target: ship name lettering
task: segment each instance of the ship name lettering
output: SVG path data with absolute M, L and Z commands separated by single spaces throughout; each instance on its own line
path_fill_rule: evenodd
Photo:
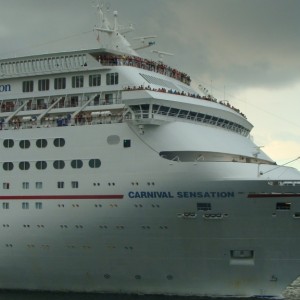
M 130 191 L 128 194 L 129 198 L 141 198 L 139 199 L 146 198 L 174 198 L 174 197 L 171 192 L 158 192 L 156 191 L 152 192 L 146 191 L 136 192 Z
M 10 84 L 6 84 L 4 85 L 0 85 L 0 92 L 7 92 L 11 91 L 11 85 Z
M 221 192 L 177 192 L 177 197 L 180 198 L 234 198 L 234 192 L 227 192 L 223 191 Z

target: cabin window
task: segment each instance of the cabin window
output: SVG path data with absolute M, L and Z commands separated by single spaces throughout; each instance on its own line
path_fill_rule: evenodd
M 21 170 L 28 170 L 30 167 L 30 163 L 26 161 L 21 161 L 19 164 L 20 171 Z
M 2 208 L 5 209 L 9 209 L 9 202 L 3 202 L 2 204 Z
M 63 181 L 59 181 L 58 183 L 57 181 L 57 188 L 61 189 L 64 188 L 64 182 Z
M 71 184 L 72 188 L 76 188 L 76 190 L 79 186 L 79 185 L 78 181 L 72 181 Z
M 101 76 L 100 74 L 96 74 L 94 75 L 90 75 L 89 78 L 89 86 L 91 87 L 96 86 L 100 86 L 101 84 Z
M 9 171 L 13 170 L 14 166 L 15 165 L 11 162 L 4 162 L 3 165 L 3 170 L 8 171 Z
M 30 147 L 30 141 L 28 140 L 21 140 L 19 143 L 20 148 L 22 149 L 26 149 Z
M 62 160 L 57 160 L 53 162 L 53 167 L 56 169 L 63 169 L 65 166 L 65 162 Z
M 45 148 L 46 147 L 48 143 L 46 139 L 38 139 L 36 142 L 36 146 L 39 148 Z
M 38 209 L 42 209 L 42 202 L 36 202 L 35 204 L 35 208 Z
M 22 209 L 29 209 L 29 203 L 27 202 L 22 202 Z
M 29 182 L 23 182 L 22 184 L 22 188 L 25 189 L 29 189 Z
M 45 91 L 49 90 L 49 85 L 50 87 L 49 81 L 50 83 L 49 79 L 42 79 L 38 81 L 38 90 L 41 91 Z
M 23 92 L 33 92 L 34 86 L 34 82 L 32 81 L 23 81 Z
M 62 89 L 66 89 L 66 78 L 55 78 L 54 81 L 54 89 L 57 90 Z
M 36 168 L 39 170 L 43 170 L 47 168 L 47 162 L 45 161 L 37 161 L 36 164 Z
M 36 189 L 42 189 L 43 185 L 43 183 L 41 182 L 37 182 L 35 183 Z
M 65 144 L 65 140 L 62 138 L 55 138 L 53 142 L 55 147 L 63 147 Z
M 3 185 L 3 189 L 10 189 L 10 183 L 6 182 L 4 182 Z
M 123 142 L 124 149 L 125 148 L 127 148 L 131 147 L 131 140 L 127 139 L 126 138 Z
M 10 139 L 5 139 L 3 142 L 3 146 L 6 148 L 12 148 L 14 145 L 14 140 Z
M 72 160 L 71 163 L 71 167 L 75 169 L 79 169 L 82 168 L 83 164 L 82 160 Z
M 80 76 L 73 76 L 72 79 L 72 88 L 80 88 L 84 86 L 84 78 L 81 74 Z
M 90 168 L 99 168 L 101 165 L 101 163 L 100 159 L 91 159 L 90 158 L 89 163 Z
M 106 74 L 106 84 L 109 85 L 117 85 L 119 82 L 119 77 L 118 73 L 110 73 Z

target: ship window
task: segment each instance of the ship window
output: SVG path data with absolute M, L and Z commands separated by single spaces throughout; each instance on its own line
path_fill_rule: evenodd
M 99 168 L 101 166 L 101 162 L 100 159 L 90 159 L 89 162 L 89 166 L 92 168 Z
M 124 148 L 128 148 L 131 147 L 131 140 L 127 139 L 123 141 L 123 144 Z
M 180 110 L 180 112 L 178 116 L 180 118 L 186 118 L 188 113 L 188 111 L 184 110 Z
M 82 168 L 83 164 L 82 160 L 72 160 L 71 163 L 71 167 L 75 169 L 77 169 Z
M 29 203 L 27 202 L 22 202 L 22 209 L 29 209 Z
M 101 84 L 101 76 L 100 74 L 96 74 L 94 75 L 90 75 L 89 78 L 89 85 L 90 87 L 95 86 L 100 86 Z
M 291 206 L 291 203 L 287 202 L 277 202 L 276 205 L 276 209 L 279 210 L 290 210 Z
M 12 148 L 14 145 L 14 140 L 12 139 L 5 139 L 3 142 L 3 146 L 6 148 Z
M 19 143 L 20 148 L 22 149 L 26 149 L 30 147 L 30 141 L 28 140 L 21 140 Z
M 48 143 L 46 139 L 38 139 L 36 142 L 36 146 L 39 148 L 45 148 L 46 147 Z
M 22 185 L 23 189 L 29 189 L 29 182 L 23 182 Z
M 211 203 L 197 203 L 197 210 L 201 210 L 206 211 L 211 210 Z
M 179 111 L 179 109 L 171 108 L 169 112 L 170 117 L 171 116 L 175 116 L 174 117 L 178 115 Z
M 110 145 L 115 145 L 120 143 L 120 137 L 117 135 L 111 135 L 107 137 L 107 143 Z
M 65 140 L 62 138 L 55 138 L 53 144 L 54 142 L 54 146 L 57 147 L 63 147 L 65 144 Z
M 170 109 L 170 108 L 165 106 L 161 106 L 159 112 L 160 114 L 164 115 L 168 115 L 168 113 Z
M 153 104 L 153 105 L 152 109 L 153 113 L 157 113 L 158 109 L 159 109 L 159 105 Z
M 36 184 L 36 189 L 42 189 L 43 183 L 41 182 L 36 182 L 35 186 Z
M 15 165 L 11 162 L 4 162 L 3 164 L 3 168 L 5 171 L 9 171 L 13 170 L 14 166 Z
M 58 182 L 57 183 L 57 188 L 61 189 L 64 188 L 64 182 L 60 181 Z
M 42 209 L 42 202 L 36 202 L 35 204 L 35 208 L 38 209 Z
M 119 83 L 118 73 L 109 73 L 107 74 L 106 75 L 106 84 L 109 85 L 115 85 Z
M 32 81 L 24 81 L 23 84 L 23 92 L 33 92 L 34 82 Z
M 50 83 L 49 79 L 40 79 L 42 80 L 38 80 L 38 90 L 41 91 L 45 91 L 49 90 L 49 81 Z
M 84 78 L 81 74 L 80 76 L 73 76 L 72 79 L 72 88 L 79 88 L 84 86 Z
M 53 162 L 53 167 L 56 169 L 63 169 L 65 166 L 65 162 L 62 160 L 57 160 Z
M 7 202 L 3 202 L 2 204 L 2 208 L 5 209 L 9 209 L 9 203 Z
M 36 164 L 36 168 L 39 170 L 43 170 L 47 168 L 47 162 L 45 161 L 37 161 Z
M 76 190 L 79 186 L 79 185 L 78 181 L 72 181 L 71 184 L 72 188 L 76 188 Z
M 3 185 L 3 189 L 9 189 L 10 187 L 10 183 L 6 182 L 4 182 Z
M 30 163 L 26 161 L 21 161 L 19 164 L 20 171 L 21 170 L 28 170 L 30 167 Z
M 56 90 L 61 89 L 65 89 L 66 87 L 66 78 L 55 78 L 54 81 L 54 89 Z

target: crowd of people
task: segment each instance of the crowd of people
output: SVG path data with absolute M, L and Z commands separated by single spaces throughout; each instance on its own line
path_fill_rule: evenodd
M 180 95 L 210 101 L 221 104 L 235 111 L 240 114 L 246 119 L 246 116 L 238 109 L 233 106 L 227 101 L 219 101 L 215 98 L 210 96 L 211 95 L 206 96 L 202 96 L 198 94 L 189 93 L 182 91 L 180 92 L 175 90 L 162 88 L 154 89 L 156 88 L 151 88 L 150 85 L 146 86 L 141 85 L 139 86 L 134 86 L 130 87 L 130 86 L 124 88 L 125 91 L 143 90 L 147 90 L 165 93 Z
M 176 79 L 190 86 L 191 81 L 190 77 L 186 74 L 177 70 L 166 65 L 161 62 L 157 62 L 139 57 L 135 56 L 127 56 L 105 55 L 100 55 L 99 58 L 99 62 L 103 65 L 115 66 L 116 65 L 124 65 L 131 66 L 147 70 L 156 72 Z

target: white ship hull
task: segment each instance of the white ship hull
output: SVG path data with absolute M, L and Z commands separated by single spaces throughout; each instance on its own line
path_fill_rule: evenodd
M 280 296 L 286 287 L 300 275 L 300 243 L 298 231 L 300 220 L 300 173 L 295 169 L 278 165 L 257 147 L 250 137 L 252 125 L 240 111 L 226 102 L 218 101 L 210 95 L 199 95 L 190 86 L 190 79 L 186 74 L 163 64 L 140 58 L 118 31 L 117 21 L 112 29 L 104 19 L 99 30 L 109 36 L 110 49 L 94 49 L 0 60 L 0 150 L 0 289 L 113 293 L 213 296 Z
M 101 169 L 95 173 L 67 168 L 57 176 L 55 170 L 46 174 L 49 188 L 45 186 L 42 195 L 37 192 L 7 197 L 11 201 L 10 211 L 1 210 L 2 236 L 0 288 L 62 291 L 129 293 L 192 295 L 230 295 L 239 296 L 262 295 L 277 295 L 299 275 L 299 238 L 295 227 L 300 221 L 292 216 L 300 210 L 298 198 L 291 198 L 255 197 L 254 193 L 265 193 L 282 192 L 283 187 L 276 188 L 260 178 L 251 179 L 250 175 L 257 177 L 257 166 L 229 162 L 217 163 L 188 163 L 172 162 L 162 158 L 137 137 L 127 124 L 110 124 L 73 127 L 37 129 L 1 132 L 3 140 L 6 135 L 17 140 L 19 135 L 26 139 L 27 135 L 46 138 L 57 136 L 66 138 L 66 149 L 59 155 L 62 160 L 72 159 L 83 153 L 88 157 L 101 157 Z M 76 193 L 67 187 L 60 195 L 51 188 L 60 177 L 67 183 L 79 179 L 80 186 Z M 126 150 L 120 145 L 109 145 L 106 141 L 111 132 L 123 138 L 131 139 L 132 147 Z M 293 211 L 276 211 L 276 202 L 292 201 Z M 40 154 L 32 150 L 27 159 L 33 156 L 37 160 L 57 154 L 50 150 Z M 28 173 L 28 182 L 44 181 L 39 173 Z M 211 211 L 197 210 L 197 203 L 211 203 Z M 234 257 L 233 251 L 253 251 L 245 258 Z M 11 181 L 14 186 L 21 186 L 24 178 L 12 176 Z M 34 209 L 35 201 L 43 202 L 43 210 Z M 21 201 L 29 201 L 29 210 L 21 209 Z M 4 160 L 9 160 L 14 153 L 9 152 Z M 250 177 L 241 180 L 243 173 Z M 1 200 L 5 201 L 6 196 L 2 193 Z M 90 199 L 92 195 L 100 199 Z

